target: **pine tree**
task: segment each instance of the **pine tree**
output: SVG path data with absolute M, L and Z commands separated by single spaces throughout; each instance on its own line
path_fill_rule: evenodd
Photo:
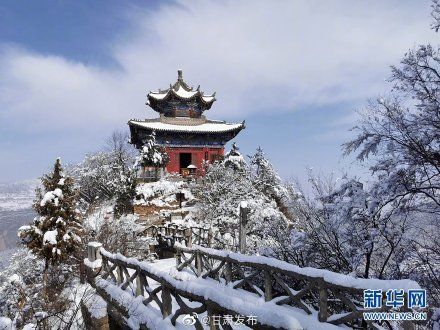
M 266 157 L 261 147 L 258 147 L 256 153 L 250 157 L 250 164 L 252 168 L 252 179 L 256 188 L 263 193 L 268 196 L 274 198 L 279 196 L 280 194 L 279 190 L 282 188 L 282 183 L 281 179 L 271 164 Z
M 254 155 L 249 157 L 250 159 L 251 179 L 255 188 L 269 198 L 274 200 L 279 208 L 288 219 L 292 221 L 295 219 L 292 208 L 293 208 L 292 203 L 296 196 L 296 192 L 284 184 L 281 178 L 271 163 L 266 157 L 261 147 L 258 147 Z
M 61 263 L 69 263 L 74 262 L 80 251 L 81 245 L 81 238 L 83 231 L 81 221 L 76 210 L 77 193 L 74 188 L 72 178 L 65 176 L 61 164 L 60 159 L 56 159 L 53 172 L 45 175 L 42 179 L 42 183 L 44 190 L 44 196 L 40 188 L 37 188 L 36 195 L 36 199 L 33 206 L 38 215 L 30 225 L 21 227 L 18 234 L 21 239 L 23 244 L 29 248 L 35 255 L 42 258 L 45 262 L 45 269 L 48 269 L 49 265 L 58 265 Z
M 232 146 L 231 150 L 226 153 L 223 162 L 225 166 L 231 168 L 235 171 L 242 171 L 246 169 L 246 163 L 243 157 L 239 151 L 239 149 L 235 142 L 232 145 Z

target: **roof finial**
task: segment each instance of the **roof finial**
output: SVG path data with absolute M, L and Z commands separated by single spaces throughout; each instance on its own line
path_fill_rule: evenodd
M 180 68 L 178 71 L 178 80 L 181 81 L 183 80 L 183 76 L 182 71 Z

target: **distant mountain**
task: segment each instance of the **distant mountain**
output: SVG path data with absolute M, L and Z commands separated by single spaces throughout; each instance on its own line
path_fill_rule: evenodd
M 15 183 L 0 183 L 0 212 L 5 211 L 12 211 L 30 208 L 32 204 L 35 197 L 35 188 L 39 185 L 39 180 L 29 180 Z
M 18 228 L 23 225 L 31 222 L 36 215 L 32 208 L 33 201 L 35 197 L 35 188 L 39 185 L 39 180 L 30 180 L 26 181 L 13 183 L 0 183 L 0 252 L 3 251 L 16 248 L 18 242 L 17 233 Z

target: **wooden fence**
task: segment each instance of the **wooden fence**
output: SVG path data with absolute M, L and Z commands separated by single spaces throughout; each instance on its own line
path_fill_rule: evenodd
M 182 227 L 175 225 L 171 224 L 166 226 L 156 226 L 154 225 L 147 228 L 141 234 L 148 237 L 155 238 L 160 244 L 164 244 L 172 246 L 176 243 L 182 244 L 188 247 L 190 247 L 194 244 L 207 247 L 211 245 L 212 238 L 212 234 L 211 230 L 206 228 L 193 226 L 189 227 Z
M 212 330 L 220 327 L 215 325 L 213 315 L 231 315 L 239 318 L 239 312 L 224 305 L 220 299 L 206 297 L 206 293 L 201 289 L 186 289 L 182 281 L 177 280 L 166 273 L 155 270 L 151 265 L 132 258 L 126 258 L 119 254 L 112 254 L 101 248 L 99 244 L 94 243 L 88 247 L 88 258 L 86 263 L 87 273 L 87 280 L 96 290 L 97 294 L 103 298 L 109 305 L 126 319 L 130 319 L 133 312 L 141 319 L 146 320 L 138 325 L 141 329 L 156 328 L 169 328 L 169 323 L 162 320 L 170 317 L 171 324 L 175 326 L 178 317 L 186 314 L 190 315 L 207 313 L 209 325 Z M 256 319 L 249 326 L 261 329 L 274 329 L 270 325 L 260 324 Z M 193 324 L 196 329 L 203 329 L 201 318 L 195 318 Z M 221 329 L 233 329 L 229 324 L 222 324 Z M 161 320 L 157 319 L 156 306 L 160 309 Z M 128 325 L 121 322 L 121 326 L 126 328 Z M 199 303 L 199 307 L 194 307 L 194 302 Z M 172 303 L 173 299 L 179 307 Z M 244 319 L 244 324 L 250 321 Z M 136 300 L 136 296 L 142 298 Z
M 374 323 L 363 320 L 362 315 L 363 311 L 374 312 L 389 311 L 388 307 L 363 310 L 363 289 L 382 289 L 384 293 L 389 289 L 402 288 L 406 290 L 420 288 L 416 282 L 404 280 L 400 281 L 384 281 L 372 279 L 361 279 L 324 270 L 298 267 L 275 259 L 217 250 L 196 246 L 189 248 L 179 245 L 174 246 L 177 271 L 185 269 L 193 272 L 201 281 L 192 286 L 192 280 L 180 280 L 166 272 L 155 269 L 154 264 L 141 262 L 133 258 L 127 258 L 119 254 L 112 254 L 101 248 L 99 243 L 88 243 L 88 257 L 85 262 L 88 281 L 105 301 L 126 318 L 130 317 L 135 301 L 142 306 L 136 306 L 136 312 L 149 315 L 141 326 L 151 328 L 153 323 L 157 327 L 158 321 L 153 318 L 158 312 L 161 320 L 169 317 L 172 325 L 176 325 L 177 318 L 182 315 L 207 314 L 212 322 L 214 315 L 230 315 L 238 317 L 244 313 L 236 306 L 225 305 L 225 299 L 216 294 L 224 289 L 216 288 L 214 294 L 210 294 L 203 287 L 212 287 L 212 279 L 218 282 L 217 286 L 225 286 L 225 292 L 232 294 L 231 290 L 236 291 L 235 295 L 247 294 L 248 298 L 260 296 L 269 304 L 298 307 L 313 318 L 335 325 L 344 325 L 353 328 L 373 328 Z M 272 324 L 274 318 L 269 316 L 269 321 L 263 319 L 261 323 L 247 324 L 253 328 L 290 328 Z M 407 321 L 402 323 L 405 329 L 414 329 L 414 323 Z M 194 318 L 196 329 L 203 329 L 199 318 Z M 222 324 L 223 329 L 232 329 L 228 324 Z M 210 328 L 220 328 L 211 323 Z M 274 305 L 268 305 L 267 308 L 272 309 Z M 194 302 L 200 303 L 195 308 Z
M 147 228 L 140 234 L 157 240 L 158 246 L 164 246 L 173 247 L 177 243 L 190 247 L 194 245 L 209 247 L 214 246 L 218 248 L 236 251 L 245 252 L 246 248 L 246 225 L 248 220 L 249 212 L 248 206 L 241 203 L 240 206 L 240 212 L 239 235 L 238 239 L 228 243 L 225 235 L 217 231 L 214 232 L 208 228 L 193 226 L 180 226 L 173 224 L 158 226 L 154 225 Z
M 391 308 L 385 307 L 374 309 L 363 310 L 363 290 L 377 287 L 379 282 L 380 289 L 395 288 L 401 288 L 402 281 L 383 281 L 364 279 L 357 279 L 350 276 L 339 274 L 324 270 L 298 267 L 275 259 L 258 256 L 248 256 L 241 254 L 199 247 L 189 248 L 175 245 L 177 270 L 187 269 L 199 277 L 206 278 L 211 278 L 231 286 L 235 289 L 240 289 L 254 293 L 262 297 L 267 301 L 271 301 L 278 305 L 289 305 L 300 308 L 308 314 L 317 314 L 320 322 L 326 322 L 337 325 L 344 324 L 353 328 L 367 328 L 367 323 L 362 317 L 363 312 L 382 312 L 387 311 Z M 405 329 L 413 329 L 413 323 L 406 321 L 404 325 Z M 410 281 L 406 283 L 412 283 L 417 288 L 417 283 Z M 405 305 L 407 299 L 405 293 Z

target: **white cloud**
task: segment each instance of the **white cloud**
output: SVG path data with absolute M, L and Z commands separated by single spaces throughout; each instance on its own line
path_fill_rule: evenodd
M 87 65 L 60 57 L 43 55 L 17 47 L 5 47 L 0 54 L 0 121 L 6 124 L 23 128 L 23 120 L 28 124 L 24 127 L 30 131 L 46 130 L 50 127 L 78 129 L 92 125 L 105 127 L 124 122 L 131 117 L 153 116 L 152 112 L 147 113 L 144 104 L 147 90 L 163 88 L 176 79 L 176 69 L 182 68 L 187 81 L 209 92 L 216 90 L 218 99 L 211 116 L 241 119 L 252 113 L 267 109 L 272 112 L 281 111 L 294 111 L 305 107 L 341 102 L 358 102 L 379 93 L 388 74 L 388 65 L 396 63 L 404 52 L 418 42 L 428 41 L 437 37 L 429 29 L 429 1 L 417 2 L 417 7 L 411 2 L 365 1 L 361 2 L 345 1 L 185 1 L 164 5 L 155 11 L 138 9 L 127 12 L 131 23 L 123 34 L 109 41 L 114 59 L 120 67 L 109 69 Z

